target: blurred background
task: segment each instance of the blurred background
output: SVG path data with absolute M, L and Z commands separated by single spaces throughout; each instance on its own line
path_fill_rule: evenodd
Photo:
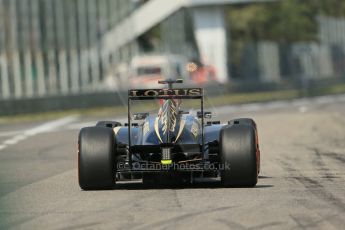
M 262 100 L 285 99 L 345 92 L 345 1 L 329 0 L 179 0 L 172 1 L 159 0 L 0 0 L 0 115 L 119 105 L 126 105 L 126 90 L 130 88 L 154 88 L 158 79 L 165 78 L 183 78 L 186 85 L 201 86 L 206 88 L 207 96 L 214 97 L 228 95 L 248 95 L 258 92 L 266 92 Z M 250 97 L 245 97 L 238 102 L 251 102 Z

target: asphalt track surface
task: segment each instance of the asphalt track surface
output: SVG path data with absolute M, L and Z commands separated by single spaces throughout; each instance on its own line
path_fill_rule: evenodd
M 222 188 L 217 181 L 200 181 L 190 186 L 173 188 L 145 187 L 138 181 L 118 184 L 113 191 L 81 191 L 77 182 L 76 159 L 76 141 L 79 128 L 93 124 L 102 117 L 78 117 L 72 116 L 55 121 L 0 125 L 0 229 L 177 229 L 316 229 L 344 229 L 345 221 L 345 96 L 337 96 L 303 100 L 225 107 L 215 109 L 218 118 L 224 121 L 236 117 L 254 117 L 258 124 L 262 158 L 262 169 L 258 184 L 255 188 Z

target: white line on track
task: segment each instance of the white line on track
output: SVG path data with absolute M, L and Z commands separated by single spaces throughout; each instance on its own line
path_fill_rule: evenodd
M 341 95 L 322 96 L 310 98 L 304 98 L 289 100 L 266 102 L 253 103 L 247 104 L 237 105 L 221 106 L 214 109 L 217 109 L 217 112 L 213 113 L 216 115 L 233 113 L 238 112 L 254 112 L 264 110 L 284 108 L 293 107 L 297 107 L 299 111 L 303 113 L 307 111 L 310 105 L 321 105 L 333 103 L 338 102 L 345 102 L 345 94 Z
M 4 141 L 0 146 L 0 151 L 8 147 L 8 146 L 17 144 L 17 143 L 26 139 L 32 136 L 43 133 L 52 131 L 58 128 L 69 124 L 77 120 L 79 116 L 75 115 L 65 117 L 54 121 L 48 122 L 33 128 L 26 130 L 23 131 L 19 134 L 9 139 Z
M 70 130 L 79 130 L 85 127 L 91 127 L 96 125 L 97 121 L 98 120 L 96 120 L 92 121 L 79 123 L 74 123 L 67 126 L 66 128 Z M 119 117 L 115 119 L 118 122 L 122 123 L 126 123 L 127 122 L 127 118 L 121 117 Z M 104 120 L 108 120 L 110 121 L 115 120 L 113 119 L 115 118 L 108 118 L 106 119 L 102 119 Z
M 21 130 L 19 131 L 4 131 L 0 132 L 0 137 L 5 137 L 12 136 L 23 133 L 24 131 L 25 130 Z
M 97 122 L 98 121 L 92 121 L 90 122 L 74 123 L 67 126 L 67 129 L 76 130 L 78 130 L 84 127 L 88 127 L 95 126 Z M 108 119 L 111 120 L 113 119 Z

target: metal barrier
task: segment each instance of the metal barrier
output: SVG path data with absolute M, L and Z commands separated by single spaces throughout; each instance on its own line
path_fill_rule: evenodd
M 42 98 L 0 100 L 0 116 L 4 116 L 21 114 L 40 113 L 45 112 L 60 111 L 72 109 L 81 109 L 107 107 L 126 107 L 128 91 L 118 91 L 116 92 L 103 92 L 79 94 L 75 95 L 56 96 L 40 97 Z M 329 79 L 325 79 L 311 80 L 307 82 L 301 81 L 293 81 L 286 83 L 257 83 L 217 85 L 210 85 L 204 88 L 207 103 L 210 102 L 212 97 L 241 94 L 246 93 L 282 91 L 287 90 L 297 90 L 299 93 L 298 97 L 309 97 L 333 93 L 344 93 L 345 85 L 345 78 L 331 78 Z M 341 91 L 332 91 L 332 88 L 335 88 L 339 86 L 342 88 Z

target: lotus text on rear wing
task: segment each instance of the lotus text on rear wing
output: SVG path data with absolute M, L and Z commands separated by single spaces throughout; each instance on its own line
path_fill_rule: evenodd
M 157 89 L 137 90 L 130 90 L 129 92 L 129 96 L 132 97 L 144 98 L 148 97 L 150 98 L 155 97 L 159 98 L 164 97 L 201 97 L 204 91 L 200 88 L 184 88 L 182 89 Z

